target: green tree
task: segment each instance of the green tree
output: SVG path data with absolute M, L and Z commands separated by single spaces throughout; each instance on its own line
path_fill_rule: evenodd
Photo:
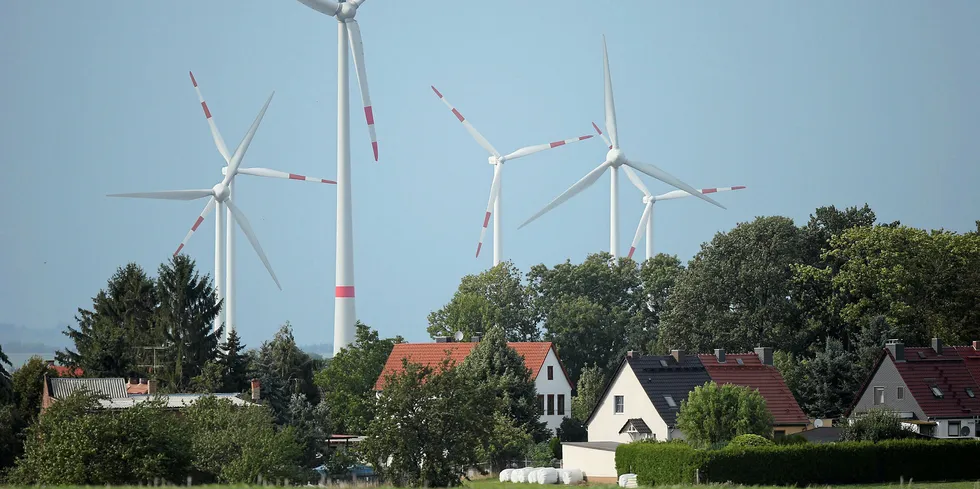
M 79 308 L 76 318 L 77 328 L 69 326 L 64 333 L 74 342 L 74 350 L 66 349 L 56 354 L 60 364 L 83 368 L 86 376 L 99 377 L 124 377 L 133 370 L 139 359 L 137 352 L 140 347 L 159 345 L 163 340 L 163 333 L 154 319 L 158 304 L 153 280 L 136 263 L 130 263 L 118 269 L 108 281 L 106 287 L 94 296 L 91 310 Z
M 280 423 L 284 422 L 291 394 L 303 394 L 310 403 L 319 403 L 319 392 L 313 381 L 317 363 L 312 357 L 298 347 L 294 338 L 291 325 L 287 321 L 276 333 L 271 341 L 264 341 L 259 349 L 249 351 L 249 376 L 261 380 L 262 394 Z
M 223 391 L 224 381 L 224 370 L 221 364 L 215 361 L 208 361 L 204 366 L 201 373 L 190 380 L 187 390 L 197 393 L 214 393 Z
M 328 406 L 322 401 L 316 405 L 311 404 L 302 394 L 293 394 L 290 399 L 285 418 L 285 425 L 294 429 L 298 440 L 303 449 L 302 464 L 305 468 L 312 469 L 322 464 L 330 464 L 328 459 L 332 454 L 327 440 L 332 432 L 328 415 Z
M 739 435 L 752 434 L 768 437 L 772 435 L 773 416 L 767 408 L 765 400 L 757 390 L 730 384 L 719 385 L 711 380 L 702 386 L 697 386 L 681 403 L 676 425 L 684 434 L 687 440 L 695 445 L 706 446 L 731 440 Z
M 52 378 L 57 376 L 54 370 L 49 368 L 46 362 L 39 356 L 34 355 L 26 363 L 13 372 L 12 379 L 14 399 L 21 418 L 28 424 L 33 423 L 40 412 L 42 400 L 42 391 L 45 374 Z
M 381 339 L 377 331 L 357 321 L 355 342 L 340 350 L 325 368 L 315 374 L 315 383 L 321 391 L 322 399 L 331 415 L 331 422 L 336 433 L 363 434 L 374 416 L 375 400 L 374 387 L 395 344 L 403 342 L 403 338 L 399 336 Z
M 172 389 L 178 392 L 188 386 L 192 378 L 201 374 L 206 364 L 217 358 L 218 346 L 222 332 L 220 328 L 215 331 L 213 324 L 221 309 L 221 303 L 218 298 L 209 275 L 201 277 L 195 269 L 195 261 L 184 255 L 178 255 L 159 267 L 156 290 L 160 303 L 156 317 L 166 339 L 167 349 L 167 379 Z
M 226 342 L 221 344 L 218 362 L 222 368 L 223 380 L 223 388 L 224 392 L 241 392 L 246 389 L 248 382 L 248 357 L 243 352 L 245 345 L 241 343 L 240 338 L 236 330 L 232 329 L 229 334 Z
M 586 422 L 599 401 L 605 387 L 605 381 L 602 370 L 595 365 L 583 369 L 578 381 L 576 388 L 576 394 L 572 401 L 572 414 L 575 419 L 581 422 Z
M 2 351 L 2 345 L 0 345 L 0 406 L 13 400 L 13 393 L 11 375 L 5 366 L 12 366 L 8 356 Z
M 630 324 L 628 334 L 628 349 L 651 353 L 656 352 L 659 327 L 662 319 L 666 315 L 667 307 L 667 301 L 671 294 L 678 279 L 685 269 L 681 262 L 676 256 L 660 253 L 643 262 L 639 272 L 646 298 L 638 309 L 638 313 Z
M 800 231 L 788 217 L 760 217 L 751 222 L 739 224 L 729 232 L 717 234 L 691 261 L 686 272 L 680 275 L 667 302 L 667 313 L 660 327 L 659 351 L 677 348 L 689 351 L 708 351 L 722 344 L 732 351 L 749 351 L 759 345 L 774 345 L 784 350 L 798 353 L 804 349 L 809 335 L 801 320 L 802 315 L 797 302 L 792 300 L 793 288 L 791 265 L 799 263 L 803 256 L 803 238 Z
M 310 478 L 309 471 L 301 469 L 300 465 L 303 461 L 303 448 L 297 437 L 296 428 L 289 427 L 278 429 L 273 415 L 267 407 L 254 405 L 236 406 L 229 400 L 209 396 L 199 400 L 183 412 L 189 426 L 193 427 L 189 437 L 191 446 L 189 452 L 193 454 L 193 465 L 201 482 L 218 482 L 226 484 L 241 484 L 255 482 L 260 477 L 265 480 L 290 479 L 296 481 Z
M 906 429 L 902 426 L 901 420 L 897 413 L 886 408 L 873 408 L 862 416 L 858 417 L 849 423 L 845 423 L 841 433 L 841 441 L 868 441 L 875 442 L 892 439 L 912 438 L 916 436 L 914 432 Z
M 465 467 L 478 462 L 481 445 L 494 425 L 494 408 L 496 404 L 487 394 L 490 390 L 479 388 L 463 369 L 453 368 L 448 358 L 436 368 L 403 362 L 404 372 L 390 376 L 379 398 L 379 411 L 368 428 L 367 437 L 361 445 L 363 455 L 377 467 L 387 482 L 398 487 L 449 487 L 459 485 Z
M 852 401 L 856 391 L 864 379 L 855 376 L 855 360 L 853 355 L 845 350 L 841 341 L 834 338 L 827 338 L 824 349 L 816 354 L 814 358 L 804 363 L 804 377 L 800 386 L 800 394 L 804 401 L 802 407 L 810 416 L 818 418 L 837 418 L 842 416 Z
M 806 373 L 806 369 L 802 359 L 792 353 L 779 350 L 775 350 L 773 358 L 774 366 L 779 372 L 799 405 L 802 406 L 806 403 L 801 392 L 801 387 L 805 379 Z
M 509 261 L 505 261 L 477 275 L 464 276 L 457 291 L 450 302 L 442 308 L 429 314 L 427 330 L 432 337 L 441 336 L 452 336 L 458 331 L 462 332 L 467 341 L 473 334 L 485 332 L 495 325 L 505 328 L 506 338 L 510 341 L 536 341 L 540 336 L 535 318 L 532 311 L 529 297 L 521 280 L 520 271 Z
M 23 440 L 20 432 L 27 427 L 14 404 L 0 404 L 0 480 L 2 480 L 2 476 L 6 469 L 14 465 L 15 460 L 22 454 L 23 448 Z

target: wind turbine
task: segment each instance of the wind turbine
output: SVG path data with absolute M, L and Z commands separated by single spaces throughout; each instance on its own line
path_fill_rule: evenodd
M 495 266 L 500 263 L 503 253 L 501 217 L 501 195 L 502 191 L 501 176 L 504 162 L 563 145 L 591 138 L 592 134 L 584 136 L 521 148 L 506 155 L 502 156 L 475 128 L 435 87 L 431 86 L 433 91 L 451 111 L 476 141 L 490 154 L 488 161 L 494 168 L 494 175 L 490 191 L 490 195 L 484 218 L 475 257 L 479 257 L 486 231 L 491 215 L 491 209 L 494 216 L 493 245 L 493 265 Z
M 107 195 L 111 197 L 140 198 L 171 200 L 194 200 L 209 197 L 207 204 L 174 253 L 174 257 L 181 251 L 206 217 L 216 206 L 223 205 L 227 208 L 232 219 L 239 225 L 277 286 L 281 291 L 281 286 L 246 216 L 234 203 L 231 197 L 231 186 L 236 175 L 241 172 L 240 164 L 273 97 L 274 91 L 268 98 L 233 155 L 227 157 L 227 150 L 202 98 L 202 106 L 209 121 L 216 144 L 220 152 L 227 158 L 228 166 L 222 181 L 208 189 L 183 190 L 114 194 Z M 216 237 L 216 256 L 220 254 L 220 241 Z M 216 283 L 220 266 L 220 260 L 216 258 Z M 216 227 L 216 232 L 221 230 L 220 225 Z
M 374 125 L 374 115 L 369 95 L 361 36 L 359 26 L 354 18 L 359 7 L 366 0 L 350 0 L 346 2 L 338 2 L 331 0 L 298 0 L 303 4 L 321 13 L 335 17 L 338 22 L 338 90 L 337 149 L 337 230 L 335 290 L 334 355 L 355 340 L 355 309 L 351 190 L 349 135 L 350 117 L 349 100 L 348 41 L 350 46 L 375 159 L 378 160 L 378 146 Z
M 603 163 L 590 172 L 547 205 L 520 225 L 519 229 L 523 227 L 593 184 L 602 176 L 606 169 L 610 170 L 611 181 L 610 238 L 610 252 L 615 258 L 618 248 L 618 184 L 617 171 L 620 166 L 634 169 L 691 194 L 724 209 L 722 205 L 654 165 L 627 158 L 619 145 L 612 85 L 605 39 L 603 34 L 604 90 L 605 124 L 610 140 L 608 144 L 610 148 Z
M 231 211 L 227 209 L 227 226 L 225 226 L 224 203 L 216 202 L 215 254 L 215 287 L 218 300 L 225 300 L 222 310 L 215 319 L 215 330 L 225 323 L 225 340 L 236 327 L 235 314 L 236 299 L 235 294 L 235 223 Z M 188 72 L 200 102 L 217 148 L 227 165 L 231 163 L 227 148 L 192 72 Z M 240 168 L 237 173 L 248 175 L 276 178 L 282 178 L 328 184 L 337 184 L 331 180 L 311 177 L 264 168 Z M 223 176 L 227 176 L 228 166 L 224 166 L 221 171 Z M 228 183 L 228 196 L 232 196 L 232 184 Z

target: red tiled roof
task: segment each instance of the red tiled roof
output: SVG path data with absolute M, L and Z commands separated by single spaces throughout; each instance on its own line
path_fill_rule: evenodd
M 980 396 L 980 388 L 967 366 L 967 362 L 975 362 L 972 358 L 966 362 L 961 356 L 959 349 L 954 347 L 944 347 L 942 356 L 937 355 L 932 348 L 906 348 L 904 350 L 905 362 L 893 362 L 907 386 L 911 395 L 926 415 L 931 418 L 971 417 L 980 415 L 980 397 L 970 398 L 966 392 L 967 387 L 972 389 L 975 396 Z M 931 391 L 931 385 L 936 385 L 943 393 L 943 398 L 937 398 Z M 890 350 L 884 350 L 891 357 Z
M 403 343 L 395 344 L 375 385 L 375 390 L 382 390 L 386 376 L 402 372 L 402 359 L 408 359 L 409 362 L 431 367 L 437 367 L 448 355 L 453 365 L 458 365 L 470 354 L 477 343 L 473 342 L 452 342 L 450 343 Z M 548 353 L 553 347 L 552 342 L 509 342 L 508 345 L 524 358 L 525 364 L 531 371 L 531 378 L 536 379 L 546 358 Z
M 725 363 L 719 363 L 713 354 L 700 354 L 699 358 L 713 381 L 720 384 L 731 384 L 743 386 L 758 390 L 765 400 L 768 408 L 773 415 L 775 425 L 805 425 L 810 421 L 799 406 L 778 370 L 774 366 L 763 365 L 756 354 L 727 354 Z M 742 359 L 743 364 L 739 365 L 737 360 Z
M 148 394 L 148 384 L 144 383 L 140 384 L 136 384 L 126 383 L 127 394 Z
M 83 377 L 83 370 L 80 368 L 76 368 L 73 370 L 69 367 L 57 365 L 50 365 L 49 363 L 49 368 L 55 371 L 59 377 Z
M 973 346 L 955 346 L 957 347 L 952 347 L 966 363 L 967 368 L 970 372 L 975 382 L 980 386 L 980 351 Z M 980 392 L 975 392 L 976 395 L 980 396 Z

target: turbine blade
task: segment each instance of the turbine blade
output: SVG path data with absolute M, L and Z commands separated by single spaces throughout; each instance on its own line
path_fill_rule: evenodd
M 211 197 L 203 210 L 188 233 L 185 236 L 176 250 L 173 256 L 177 256 L 187 243 L 194 233 L 203 222 L 209 213 L 214 209 L 216 201 L 214 197 Z
M 601 177 L 602 173 L 612 164 L 607 161 L 597 167 L 577 182 L 570 187 L 563 193 L 542 209 L 521 224 L 518 229 L 522 228 L 528 224 L 590 186 Z
M 372 104 L 370 98 L 364 58 L 363 45 L 359 26 L 355 19 L 351 19 L 346 21 L 355 70 L 358 81 L 361 96 L 375 160 L 378 161 L 378 146 L 374 123 L 374 117 Z
M 193 200 L 213 195 L 212 189 L 200 189 L 198 190 L 184 190 L 134 193 L 112 194 L 106 195 L 110 197 L 139 198 L 169 200 Z
M 360 6 L 360 5 L 364 3 L 365 0 L 348 0 L 347 4 L 348 3 L 353 4 L 355 8 Z
M 633 168 L 672 186 L 685 191 L 690 194 L 700 198 L 723 209 L 728 209 L 709 197 L 708 197 L 689 185 L 653 165 L 639 162 L 632 160 L 627 160 L 625 164 Z
M 189 72 L 192 82 L 202 107 L 211 131 L 212 136 L 219 152 L 224 159 L 226 164 L 230 161 L 231 158 L 225 143 L 218 129 L 199 87 L 192 72 Z
M 244 155 L 248 148 L 273 97 L 275 92 L 273 91 L 266 101 L 241 142 L 237 148 L 228 165 L 228 169 L 224 181 L 226 184 L 231 182 L 237 172 Z
M 549 143 L 525 147 L 517 150 L 503 157 L 504 160 L 511 160 L 545 150 L 588 139 L 594 137 L 591 135 L 586 135 L 575 138 L 557 141 Z
M 592 122 L 592 126 L 593 126 L 595 130 L 608 147 L 608 149 L 612 149 L 612 144 L 610 141 L 594 122 Z
M 235 205 L 230 198 L 224 202 L 232 212 L 232 216 L 241 228 L 244 233 L 279 289 L 281 290 L 281 286 L 260 244 L 257 239 L 251 226 L 245 215 Z
M 646 196 L 651 196 L 651 194 L 637 174 L 628 166 L 623 166 L 624 170 L 627 176 L 632 183 Z
M 687 197 L 692 195 L 683 190 L 675 190 L 653 197 L 657 200 L 668 200 Z M 745 186 L 733 186 L 735 187 L 709 188 L 700 189 L 699 192 L 703 194 L 745 189 Z
M 488 205 L 486 210 L 476 253 L 476 257 L 479 257 L 483 242 L 487 229 L 494 203 L 499 195 L 502 171 L 502 165 L 497 163 L 494 167 L 494 176 L 491 187 Z
M 303 4 L 317 11 L 334 17 L 340 10 L 340 3 L 330 0 L 298 0 Z
M 264 168 L 239 168 L 238 173 L 248 175 L 275 178 L 306 181 L 311 182 L 329 184 L 336 184 L 336 181 L 284 172 L 276 170 Z
M 605 38 L 603 34 L 603 60 L 604 64 L 605 120 L 605 124 L 613 147 L 619 148 L 614 99 Z
M 642 215 L 629 251 L 627 256 L 631 259 L 641 238 L 644 234 L 647 225 L 648 219 L 653 207 L 654 202 L 652 201 L 646 204 L 644 211 Z
M 461 114 L 434 86 L 429 86 L 434 92 L 452 112 L 476 141 L 493 156 L 501 157 L 499 153 L 475 128 L 469 121 L 464 118 Z

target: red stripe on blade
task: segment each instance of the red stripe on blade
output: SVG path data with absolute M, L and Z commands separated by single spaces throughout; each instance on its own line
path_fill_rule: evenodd
M 330 184 L 336 184 L 337 182 L 330 180 L 325 179 L 321 179 L 321 183 Z
M 703 194 L 708 194 L 717 192 L 717 189 L 715 188 L 709 188 L 705 189 L 702 189 L 701 192 Z
M 372 106 L 365 106 L 364 109 L 367 122 L 368 125 L 372 125 L 375 123 L 374 120 L 373 111 Z
M 744 189 L 747 187 L 743 186 L 736 186 L 731 189 L 734 190 Z
M 298 180 L 304 180 L 306 179 L 304 176 L 290 173 L 288 177 L 289 179 Z
M 491 215 L 491 212 L 486 212 L 485 217 L 483 224 L 483 226 L 485 229 L 488 225 L 489 220 Z
M 594 136 L 590 135 L 585 135 L 587 136 L 582 136 L 577 139 L 582 140 L 588 139 Z
M 476 257 L 479 257 L 480 252 L 482 247 L 482 243 L 478 243 L 478 246 L 476 252 Z
M 628 258 L 632 258 L 633 255 L 635 250 L 635 247 L 631 247 L 628 254 Z
M 184 246 L 185 245 L 181 244 L 174 253 L 174 256 L 177 256 L 180 252 Z
M 196 230 L 203 221 L 204 219 L 203 217 L 199 216 L 195 223 L 192 227 L 192 231 L 196 231 Z
M 194 76 L 192 72 L 189 72 L 190 76 L 191 79 L 194 87 L 197 87 L 198 85 Z
M 378 161 L 378 144 L 376 141 L 372 141 L 372 146 L 374 154 L 375 161 Z
M 354 298 L 354 286 L 335 286 L 335 297 L 340 298 Z
M 453 108 L 452 110 L 453 114 L 457 117 L 460 122 L 463 122 L 465 119 L 457 109 Z
M 602 132 L 597 125 L 593 122 L 592 123 L 592 124 L 597 133 L 601 135 L 602 133 Z
M 205 113 L 206 117 L 209 119 L 212 117 L 208 107 L 206 104 L 206 102 L 201 102 L 201 104 Z
M 550 147 L 553 148 L 566 144 L 565 141 L 556 141 L 558 142 L 554 142 L 550 143 Z
M 439 98 L 443 98 L 443 96 L 434 86 L 430 86 L 430 87 L 435 93 Z

